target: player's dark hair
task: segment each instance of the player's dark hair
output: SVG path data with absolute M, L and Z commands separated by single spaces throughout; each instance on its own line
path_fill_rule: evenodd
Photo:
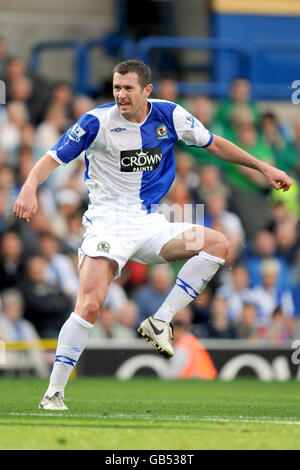
M 127 60 L 116 65 L 113 70 L 113 74 L 118 73 L 122 75 L 129 74 L 127 73 L 135 72 L 138 76 L 139 82 L 142 88 L 146 86 L 151 83 L 151 71 L 149 67 L 147 65 L 140 61 L 136 60 Z

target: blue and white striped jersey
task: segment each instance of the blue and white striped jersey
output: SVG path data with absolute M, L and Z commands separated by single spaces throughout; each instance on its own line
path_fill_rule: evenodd
M 112 103 L 97 107 L 82 116 L 59 140 L 47 153 L 53 157 L 59 164 L 66 164 L 84 152 L 86 164 L 85 180 L 91 203 L 95 208 L 103 209 L 116 204 L 120 198 L 129 206 L 135 208 L 143 213 L 153 211 L 170 188 L 175 176 L 175 159 L 173 149 L 177 141 L 181 139 L 188 145 L 200 147 L 207 147 L 213 141 L 213 136 L 199 121 L 180 106 L 171 102 L 154 99 L 149 99 L 151 108 L 144 122 L 136 123 L 127 120 L 119 112 L 116 104 Z

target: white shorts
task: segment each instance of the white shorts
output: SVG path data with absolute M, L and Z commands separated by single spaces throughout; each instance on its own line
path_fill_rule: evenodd
M 94 257 L 106 257 L 116 261 L 118 265 L 115 279 L 119 278 L 123 267 L 130 260 L 149 265 L 167 262 L 159 255 L 163 246 L 169 241 L 178 235 L 195 226 L 190 223 L 171 223 L 160 213 L 143 214 L 136 217 L 130 216 L 123 217 L 118 213 L 117 217 L 110 214 L 98 212 L 93 209 L 86 211 L 83 217 L 83 224 L 85 231 L 81 245 L 78 251 L 78 266 L 79 270 L 85 256 Z

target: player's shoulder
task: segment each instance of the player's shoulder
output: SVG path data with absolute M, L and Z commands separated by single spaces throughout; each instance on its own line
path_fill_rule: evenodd
M 189 112 L 177 103 L 165 100 L 159 99 L 150 99 L 149 101 L 151 102 L 153 107 L 159 110 L 160 112 L 169 114 L 174 115 L 174 113 L 178 114 L 185 114 Z
M 99 119 L 99 120 L 104 117 L 109 115 L 116 110 L 116 103 L 114 102 L 109 102 L 111 103 L 107 103 L 94 108 L 86 113 L 86 116 L 93 116 Z
M 154 108 L 165 109 L 175 109 L 177 105 L 176 103 L 170 101 L 154 98 L 152 98 L 148 100 L 152 105 Z
M 169 120 L 167 121 L 173 122 L 174 120 L 174 115 L 178 110 L 178 104 L 174 102 L 169 101 L 160 99 L 150 99 L 150 104 L 151 102 L 152 108 L 156 111 L 153 115 L 159 115 L 163 118 Z

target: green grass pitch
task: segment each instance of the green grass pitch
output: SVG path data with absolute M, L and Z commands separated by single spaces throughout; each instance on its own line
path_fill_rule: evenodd
M 113 378 L 77 378 L 70 381 L 66 391 L 66 404 L 70 410 L 63 412 L 53 412 L 38 410 L 38 404 L 47 386 L 47 381 L 32 378 L 24 379 L 18 378 L 14 379 L 0 378 L 0 449 L 46 449 L 165 450 L 232 449 L 300 449 L 300 385 L 297 381 L 264 383 L 254 379 L 240 379 L 230 382 L 214 381 L 210 382 L 196 381 L 165 381 L 155 378 L 144 378 L 138 377 L 129 381 L 119 381 Z

